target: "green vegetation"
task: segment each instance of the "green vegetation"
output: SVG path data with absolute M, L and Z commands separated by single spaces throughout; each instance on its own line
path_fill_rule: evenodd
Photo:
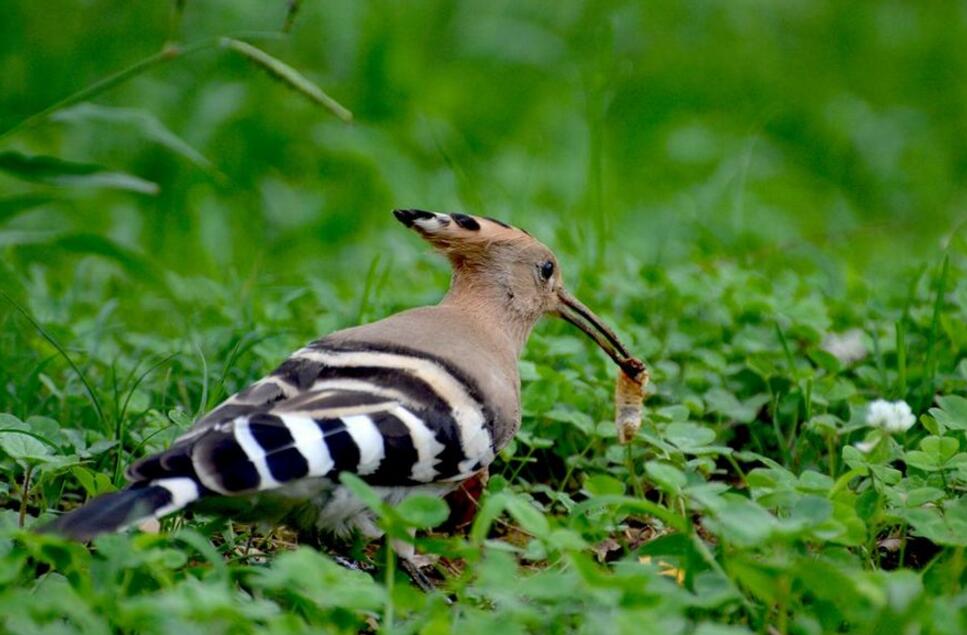
M 0 631 L 14 633 L 414 632 L 937 633 L 967 633 L 967 188 L 967 17 L 960 3 L 840 2 L 495 2 L 50 2 L 5 5 L 0 27 L 0 254 L 0 598 Z M 533 334 L 522 362 L 524 429 L 496 464 L 475 521 L 466 533 L 422 533 L 420 550 L 437 556 L 438 592 L 420 593 L 382 549 L 356 553 L 371 566 L 355 572 L 281 534 L 200 516 L 165 521 L 165 533 L 103 536 L 90 547 L 20 530 L 123 483 L 122 466 L 165 445 L 203 411 L 275 366 L 288 352 L 320 334 L 439 299 L 448 279 L 446 265 L 391 218 L 392 207 L 463 210 L 502 218 L 528 229 L 558 251 L 569 286 L 649 362 L 654 382 L 643 429 L 630 449 L 617 445 L 611 416 L 614 367 L 567 324 L 546 321 Z M 379 514 L 390 533 L 438 524 L 447 514 L 438 501 L 418 499 Z M 876 405 L 879 399 L 909 403 L 914 420 Z

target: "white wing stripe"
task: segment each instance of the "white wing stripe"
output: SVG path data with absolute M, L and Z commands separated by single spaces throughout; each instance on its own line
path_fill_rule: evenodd
M 436 458 L 445 447 L 437 441 L 435 437 L 422 420 L 404 408 L 398 407 L 389 412 L 395 416 L 408 428 L 413 445 L 417 452 L 418 459 L 412 468 L 410 479 L 419 482 L 431 482 L 437 474 L 435 466 L 438 462 Z
M 308 472 L 307 476 L 312 477 L 324 476 L 332 470 L 334 463 L 331 457 L 328 446 L 325 441 L 322 432 L 314 420 L 308 416 L 296 414 L 278 414 L 279 418 L 283 421 L 293 438 L 295 447 L 306 460 L 308 465 Z
M 258 488 L 259 490 L 276 488 L 280 484 L 272 475 L 267 463 L 265 452 L 252 434 L 247 417 L 237 417 L 233 429 L 235 439 L 255 467 L 260 478 Z
M 363 476 L 376 472 L 385 456 L 385 448 L 383 438 L 370 416 L 358 415 L 341 417 L 347 430 L 358 448 L 360 458 L 356 474 Z

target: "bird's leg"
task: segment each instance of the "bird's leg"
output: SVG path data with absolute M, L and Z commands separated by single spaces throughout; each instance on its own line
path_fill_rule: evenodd
M 297 533 L 296 539 L 298 544 L 310 546 L 318 551 L 326 551 L 325 547 L 321 538 L 320 532 L 315 528 L 307 528 L 299 527 Z
M 426 575 L 422 571 L 418 565 L 412 561 L 401 557 L 400 562 L 401 566 L 409 576 L 414 584 L 418 587 L 425 593 L 430 593 L 436 590 L 436 588 Z
M 391 539 L 388 544 L 398 556 L 401 567 L 409 576 L 414 584 L 424 592 L 429 593 L 435 591 L 436 587 L 422 571 L 422 567 L 429 563 L 419 561 L 426 560 L 426 556 L 421 556 L 416 553 L 414 544 L 412 542 L 396 539 Z M 415 529 L 410 529 L 408 532 L 411 538 L 415 537 Z
M 361 560 L 353 554 L 354 544 L 341 541 L 334 545 L 332 540 L 324 540 L 322 534 L 316 529 L 302 529 L 297 533 L 297 541 L 325 554 L 337 564 L 349 570 L 371 573 L 374 569 L 373 565 L 365 560 L 365 554 Z
M 414 559 L 416 555 L 415 549 L 415 545 L 411 542 L 398 539 L 390 539 L 390 546 L 397 555 L 403 560 L 410 561 Z M 408 529 L 407 532 L 412 540 L 415 536 L 415 529 Z
M 351 545 L 346 549 L 335 549 L 332 545 L 328 545 L 320 550 L 330 557 L 334 562 L 347 569 L 369 573 L 373 572 L 375 568 L 371 561 L 367 560 L 365 554 L 355 554 Z M 342 545 L 344 548 L 348 545 Z
M 470 478 L 460 483 L 458 487 L 447 494 L 445 500 L 450 510 L 449 517 L 441 529 L 449 533 L 460 532 L 465 533 L 473 522 L 476 516 L 479 506 L 479 500 L 483 493 L 489 478 L 489 468 L 483 468 Z
M 334 553 L 328 553 L 329 557 L 340 566 L 355 571 L 360 571 L 368 573 L 372 571 L 372 567 L 354 559 Z

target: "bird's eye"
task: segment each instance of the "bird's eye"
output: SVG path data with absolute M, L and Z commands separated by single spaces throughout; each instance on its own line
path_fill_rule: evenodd
M 550 261 L 546 261 L 540 265 L 540 273 L 544 280 L 549 280 L 554 272 L 554 262 Z

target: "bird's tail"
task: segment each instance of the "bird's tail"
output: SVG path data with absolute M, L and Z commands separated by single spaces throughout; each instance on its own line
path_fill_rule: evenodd
M 86 541 L 101 533 L 113 532 L 152 518 L 158 518 L 179 510 L 198 499 L 202 491 L 195 479 L 189 476 L 179 476 L 140 482 L 120 491 L 99 496 L 81 507 L 61 516 L 41 529 L 45 533 L 53 533 L 77 540 Z

